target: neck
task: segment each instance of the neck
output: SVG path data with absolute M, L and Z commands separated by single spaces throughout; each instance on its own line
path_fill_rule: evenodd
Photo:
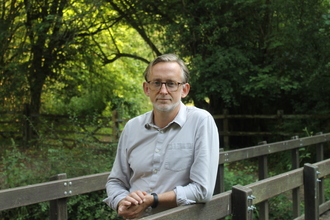
M 161 111 L 154 109 L 153 114 L 154 114 L 153 117 L 155 125 L 159 127 L 159 128 L 163 128 L 167 126 L 170 122 L 174 120 L 174 119 L 178 113 L 180 109 L 180 105 L 177 106 L 177 107 L 172 110 L 167 112 L 168 111 Z

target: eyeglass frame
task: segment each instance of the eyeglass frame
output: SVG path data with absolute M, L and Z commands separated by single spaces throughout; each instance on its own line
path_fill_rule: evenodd
M 162 87 L 163 84 L 165 84 L 166 89 L 170 92 L 174 92 L 178 91 L 179 86 L 182 85 L 186 84 L 187 83 L 179 82 L 172 81 L 168 82 L 163 82 L 159 81 L 155 80 L 157 81 L 145 81 L 149 84 L 152 82 L 159 82 L 160 84 L 159 88 L 158 90 L 154 90 L 150 88 L 152 91 L 159 91 Z M 168 85 L 167 84 L 169 83 L 175 83 L 177 86 L 176 90 L 173 91 L 169 89 Z

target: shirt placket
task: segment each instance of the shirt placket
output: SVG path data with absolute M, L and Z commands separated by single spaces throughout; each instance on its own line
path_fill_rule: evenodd
M 156 186 L 157 182 L 159 178 L 159 173 L 161 165 L 161 156 L 163 152 L 162 151 L 162 147 L 164 142 L 165 136 L 165 131 L 161 129 L 159 130 L 158 131 L 156 145 L 154 150 L 153 161 L 153 171 L 152 169 L 153 174 L 150 181 L 150 187 L 149 192 L 151 193 Z

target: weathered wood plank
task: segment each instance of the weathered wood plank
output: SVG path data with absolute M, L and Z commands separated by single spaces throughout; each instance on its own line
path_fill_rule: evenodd
M 256 204 L 263 201 L 275 196 L 303 185 L 303 168 L 301 168 L 282 174 L 272 177 L 247 185 L 245 186 L 252 189 L 253 194 L 256 198 L 254 201 L 255 205 Z
M 326 176 L 330 174 L 330 159 L 325 160 L 320 162 L 314 163 L 315 166 L 318 166 L 318 171 L 320 172 L 318 176 L 320 178 Z
M 181 206 L 143 218 L 141 219 L 147 220 L 151 220 L 155 219 L 160 220 L 176 220 L 178 219 L 183 220 L 204 219 L 213 220 L 223 218 L 231 214 L 232 210 L 231 209 L 231 190 L 223 193 L 216 195 L 212 197 L 211 201 L 205 204 L 200 204 L 185 206 Z
M 326 134 L 323 134 L 315 136 L 303 138 L 296 140 L 291 140 L 273 143 L 271 144 L 266 144 L 255 146 L 234 150 L 222 152 L 220 154 L 220 164 L 225 163 L 233 162 L 242 160 L 256 157 L 284 151 L 298 148 L 311 145 L 318 144 L 323 142 L 330 141 L 330 133 Z
M 319 219 L 319 200 L 317 176 L 318 168 L 317 166 L 309 164 L 305 164 L 304 167 L 303 174 L 304 172 L 304 183 L 305 213 L 305 218 L 309 220 L 315 220 Z
M 28 205 L 60 198 L 64 197 L 64 191 L 66 191 L 66 187 L 64 185 L 65 180 L 61 180 L 57 181 L 49 182 L 14 188 L 3 190 L 0 191 L 0 210 L 4 210 Z
M 252 220 L 253 209 L 252 208 L 252 199 L 248 199 L 252 194 L 252 190 L 249 188 L 244 186 L 238 185 L 232 187 L 232 204 L 236 204 L 232 206 L 232 219 L 235 220 Z
M 93 175 L 80 177 L 68 179 L 69 185 L 69 192 L 73 195 L 77 195 L 91 192 L 105 189 L 105 185 L 107 180 L 108 175 L 109 177 L 109 171 L 105 173 L 97 174 Z
M 292 190 L 292 201 L 293 213 L 293 217 L 295 218 L 301 215 L 300 204 L 300 187 L 299 187 Z M 300 158 L 299 153 L 299 149 L 292 149 L 291 152 L 291 158 L 292 170 L 299 168 Z
M 330 201 L 328 201 L 324 203 L 319 206 L 319 214 L 322 214 L 330 210 Z
M 0 192 L 0 211 L 23 206 L 52 200 L 57 199 L 69 197 L 73 195 L 76 195 L 105 189 L 105 185 L 109 172 L 98 174 L 78 177 L 69 179 L 53 181 L 44 183 L 37 184 L 14 188 L 2 190 Z

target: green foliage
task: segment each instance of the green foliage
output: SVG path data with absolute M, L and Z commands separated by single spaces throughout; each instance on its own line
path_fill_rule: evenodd
M 88 194 L 71 197 L 69 198 L 68 203 L 68 219 L 90 220 L 95 219 L 109 220 L 112 219 L 120 220 L 123 219 L 119 216 L 106 205 L 102 201 L 103 198 L 106 198 L 106 194 L 105 191 L 99 191 L 91 193 Z
M 322 181 L 324 182 L 324 186 L 325 192 L 324 191 L 325 197 L 325 201 L 330 201 L 330 180 L 329 176 L 326 176 Z
M 146 62 L 141 57 L 148 57 L 150 52 L 144 48 L 144 40 L 138 36 L 134 29 L 124 24 L 119 23 L 116 19 L 117 14 L 104 1 L 85 0 L 77 1 L 73 3 L 57 0 L 41 4 L 19 0 L 11 0 L 9 1 L 0 1 L 1 11 L 0 30 L 0 41 L 3 46 L 0 52 L 0 91 L 6 98 L 2 100 L 0 104 L 8 109 L 20 107 L 24 103 L 29 102 L 32 112 L 38 113 L 40 109 L 45 112 L 58 113 L 74 112 L 78 115 L 92 114 L 96 113 L 100 114 L 108 108 L 110 111 L 124 107 L 123 113 L 132 117 L 146 110 L 147 100 L 143 95 L 142 88 L 142 74 Z M 118 60 L 118 55 L 132 58 Z
M 231 113 L 246 114 L 250 113 L 255 114 L 261 113 L 274 114 L 278 109 L 282 109 L 286 114 L 297 113 L 329 113 L 329 87 L 325 85 L 329 83 L 329 27 L 329 5 L 327 1 L 318 0 L 306 2 L 296 1 L 260 1 L 256 0 L 246 1 L 239 0 L 231 1 L 215 0 L 217 1 L 172 1 L 155 4 L 148 2 L 147 6 L 141 6 L 141 10 L 147 10 L 149 16 L 154 18 L 154 25 L 161 24 L 166 31 L 160 37 L 166 52 L 178 52 L 187 62 L 192 73 L 191 82 L 192 88 L 189 96 L 197 106 L 206 108 L 213 114 L 221 113 L 224 107 L 229 108 Z M 327 126 L 323 125 L 319 130 L 325 130 Z M 301 123 L 299 128 L 307 126 Z M 166 15 L 159 12 L 167 11 Z M 210 102 L 205 102 L 206 98 Z
M 287 194 L 281 194 L 279 195 L 274 197 L 270 199 L 269 200 L 269 211 L 270 215 L 269 218 L 272 219 L 276 220 L 287 219 L 293 219 L 292 208 L 292 202 Z
M 110 171 L 114 158 L 116 150 L 116 146 L 95 144 L 89 147 L 77 146 L 73 149 L 69 149 L 64 147 L 53 147 L 47 146 L 30 148 L 25 150 L 20 150 L 13 140 L 11 145 L 7 148 L 5 145 L 1 146 L 0 155 L 1 160 L 0 169 L 0 183 L 1 189 L 12 188 L 32 184 L 47 182 L 51 176 L 61 173 L 66 173 L 68 178 Z M 68 199 L 68 209 L 69 219 L 121 219 L 108 207 L 101 201 L 106 197 L 104 189 L 103 191 L 96 192 L 86 195 L 75 196 Z M 27 206 L 0 212 L 0 219 L 49 219 L 49 203 L 47 202 Z
M 230 190 L 231 190 L 232 186 L 238 185 L 242 185 L 242 186 L 255 182 L 257 179 L 257 168 L 253 161 L 248 161 L 250 162 L 244 161 L 240 161 L 240 163 L 237 163 L 225 164 L 225 172 L 224 170 L 225 178 L 225 191 Z
M 20 151 L 16 145 L 13 139 L 12 144 L 7 149 L 2 145 L 1 154 L 1 174 L 0 172 L 1 187 L 2 189 L 6 188 L 10 188 L 14 187 L 27 185 L 31 183 L 31 179 L 37 182 L 41 181 L 40 177 L 36 177 L 39 172 L 45 171 L 43 166 L 39 166 L 39 162 L 33 160 L 33 157 L 28 157 L 25 153 Z

